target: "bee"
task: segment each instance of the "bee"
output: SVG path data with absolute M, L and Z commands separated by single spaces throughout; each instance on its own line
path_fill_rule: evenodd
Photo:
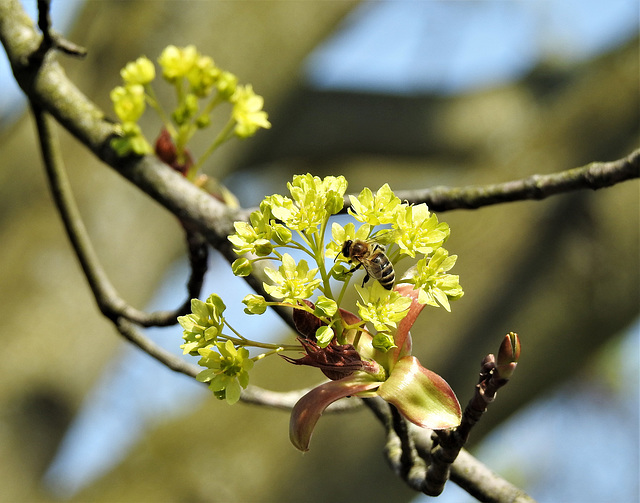
M 356 265 L 347 273 L 351 273 L 362 267 L 367 272 L 362 284 L 363 285 L 371 278 L 377 280 L 384 289 L 390 290 L 393 286 L 395 278 L 395 274 L 393 266 L 391 262 L 385 254 L 383 249 L 380 245 L 357 239 L 344 241 L 341 254 L 351 263 L 355 261 Z

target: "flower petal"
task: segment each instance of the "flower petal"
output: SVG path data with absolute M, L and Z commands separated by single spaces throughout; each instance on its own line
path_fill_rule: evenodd
M 414 356 L 406 356 L 398 361 L 390 376 L 379 388 L 377 394 L 383 399 L 397 407 L 400 412 L 409 420 L 419 426 L 434 429 L 443 429 L 459 426 L 461 418 L 461 409 L 458 401 L 453 391 L 443 378 L 422 366 Z
M 296 448 L 302 451 L 307 451 L 312 433 L 318 420 L 326 408 L 332 403 L 342 398 L 371 390 L 380 385 L 380 381 L 374 381 L 361 374 L 356 376 L 354 375 L 335 381 L 325 383 L 315 388 L 301 398 L 293 408 L 290 420 L 290 440 Z

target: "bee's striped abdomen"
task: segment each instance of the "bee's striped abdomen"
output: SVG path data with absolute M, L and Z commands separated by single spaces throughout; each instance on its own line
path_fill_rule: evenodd
M 376 269 L 376 271 L 368 271 L 373 278 L 379 281 L 380 284 L 386 289 L 390 290 L 393 286 L 395 279 L 395 272 L 392 264 L 386 256 L 381 250 L 377 250 L 372 258 L 370 262 L 372 266 L 371 269 Z

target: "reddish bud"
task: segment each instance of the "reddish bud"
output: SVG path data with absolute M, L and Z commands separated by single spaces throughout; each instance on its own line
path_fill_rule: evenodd
M 177 150 L 169 132 L 163 128 L 156 141 L 155 148 L 156 156 L 163 162 L 182 174 L 186 175 L 189 169 L 193 164 L 193 159 L 188 151 L 184 151 L 184 159 L 179 160 Z
M 306 365 L 316 367 L 321 369 L 325 376 L 332 380 L 338 380 L 348 376 L 358 370 L 362 370 L 366 367 L 360 356 L 352 344 L 338 345 L 334 339 L 326 348 L 319 347 L 315 341 L 302 337 L 298 337 L 299 341 L 303 346 L 308 355 L 298 359 L 296 359 L 283 355 L 279 355 L 289 362 L 298 365 Z
M 315 341 L 315 334 L 318 328 L 319 328 L 325 324 L 316 316 L 302 309 L 293 309 L 293 321 L 296 329 L 301 336 L 308 340 Z M 302 301 L 313 310 L 315 307 L 313 303 L 307 300 Z
M 521 347 L 518 335 L 514 332 L 511 332 L 506 335 L 499 349 L 497 361 L 497 371 L 501 379 L 509 379 L 513 373 L 515 369 L 520 356 Z

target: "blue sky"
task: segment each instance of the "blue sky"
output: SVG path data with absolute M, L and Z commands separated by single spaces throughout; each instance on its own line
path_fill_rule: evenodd
M 458 1 L 387 1 L 363 4 L 347 18 L 337 33 L 313 52 L 307 62 L 307 73 L 311 82 L 319 88 L 366 90 L 393 93 L 436 91 L 444 93 L 457 93 L 479 87 L 498 84 L 521 76 L 542 59 L 573 61 L 587 58 L 618 44 L 638 31 L 639 5 L 637 0 L 608 0 L 513 1 L 489 0 L 480 2 Z

